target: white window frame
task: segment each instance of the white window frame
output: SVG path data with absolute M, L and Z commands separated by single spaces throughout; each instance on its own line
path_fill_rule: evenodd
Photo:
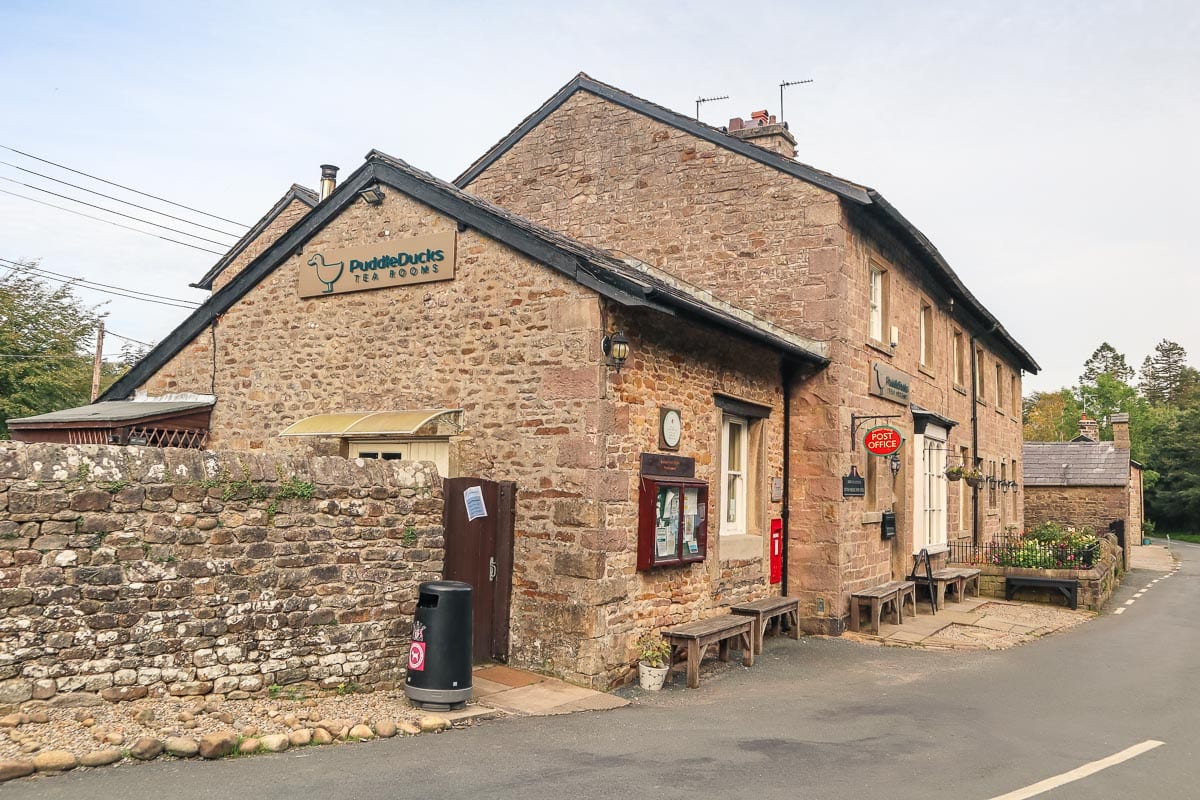
M 750 429 L 748 418 L 723 414 L 721 431 L 720 491 L 721 495 L 720 518 L 720 535 L 732 535 L 745 534 L 747 530 L 747 503 L 748 463 L 749 449 L 748 444 Z M 730 449 L 729 445 L 731 428 L 740 428 L 737 457 L 733 461 L 740 465 L 740 469 L 731 469 Z
M 932 368 L 933 356 L 932 348 L 933 336 L 933 312 L 931 303 L 922 301 L 920 311 L 920 365 L 928 369 Z
M 884 270 L 871 264 L 869 282 L 869 328 L 868 333 L 871 340 L 879 342 L 883 342 L 884 324 Z
M 946 445 L 947 431 L 930 424 L 924 434 L 913 435 L 913 454 L 919 461 L 914 472 L 914 507 L 919 511 L 914 515 L 913 554 L 925 548 L 931 552 L 941 552 L 948 548 L 946 456 Z

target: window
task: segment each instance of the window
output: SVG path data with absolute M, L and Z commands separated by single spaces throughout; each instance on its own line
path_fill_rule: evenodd
M 887 272 L 873 263 L 870 269 L 869 302 L 869 336 L 872 341 L 883 342 L 887 316 Z
M 449 461 L 449 442 L 445 439 L 413 439 L 411 440 L 390 440 L 350 441 L 348 448 L 348 457 L 368 459 L 432 461 L 437 467 L 439 474 L 443 477 L 456 477 L 450 472 Z
M 955 330 L 953 337 L 953 369 L 954 381 L 957 386 L 965 386 L 966 381 L 965 374 L 965 338 L 962 332 Z
M 934 336 L 933 331 L 933 310 L 930 304 L 922 302 L 920 316 L 920 365 L 931 369 L 934 360 L 933 349 Z
M 1014 416 L 1021 417 L 1021 402 L 1022 400 L 1020 391 L 1019 380 L 1015 372 L 1010 379 L 1010 400 L 1012 407 L 1012 412 Z
M 880 459 L 872 455 L 868 455 L 865 461 L 864 474 L 865 489 L 864 506 L 866 511 L 874 511 L 878 510 L 878 494 L 877 489 L 878 473 L 878 469 L 877 465 Z
M 969 491 L 967 482 L 963 480 L 957 483 L 959 495 L 959 512 L 958 529 L 964 531 L 968 529 L 968 509 L 967 499 L 969 494 L 973 493 Z M 965 467 L 974 463 L 968 457 L 968 449 L 965 447 L 960 447 L 960 464 Z
M 748 424 L 745 418 L 726 415 L 723 419 L 722 429 L 721 476 L 721 534 L 741 534 L 746 532 L 747 512 L 746 504 L 747 490 L 747 454 Z
M 920 511 L 915 520 L 917 529 L 914 533 L 914 553 L 926 548 L 934 549 L 943 547 L 947 542 L 946 500 L 947 492 L 947 481 L 945 475 L 945 441 L 935 438 L 935 427 L 929 426 L 924 434 L 914 435 L 914 452 L 919 454 L 921 463 L 916 471 L 914 491 L 916 506 Z
M 975 377 L 975 387 L 976 399 L 982 401 L 985 399 L 985 383 L 983 375 L 983 352 L 982 348 L 977 348 L 975 352 L 975 363 L 974 367 Z
M 1003 371 L 1001 366 L 998 362 L 995 366 L 995 403 L 997 411 L 1002 411 L 1003 407 L 1002 386 L 1003 386 L 1002 375 Z

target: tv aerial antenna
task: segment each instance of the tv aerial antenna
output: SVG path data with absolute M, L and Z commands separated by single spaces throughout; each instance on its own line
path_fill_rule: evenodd
M 790 81 L 784 81 L 779 84 L 780 90 L 779 120 L 782 124 L 785 120 L 783 112 L 784 102 L 784 90 L 791 86 L 813 83 L 815 79 L 804 79 L 806 80 Z
M 700 118 L 700 106 L 704 103 L 720 100 L 729 99 L 729 96 L 714 96 L 716 97 L 702 98 L 697 98 L 696 103 L 696 108 L 695 117 L 698 122 Z

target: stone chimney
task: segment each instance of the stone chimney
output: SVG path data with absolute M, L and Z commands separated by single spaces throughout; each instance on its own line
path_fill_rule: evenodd
M 1099 441 L 1099 425 L 1098 421 L 1091 419 L 1084 413 L 1079 422 L 1079 428 L 1080 436 L 1089 439 L 1094 442 Z
M 787 158 L 794 158 L 796 154 L 796 139 L 791 135 L 786 123 L 777 122 L 776 117 L 768 114 L 766 110 L 754 111 L 749 121 L 738 118 L 730 119 L 727 129 L 729 135 L 751 142 L 756 145 L 780 154 Z
M 1113 436 L 1113 443 L 1116 448 L 1126 450 L 1130 450 L 1129 417 L 1128 413 L 1118 413 L 1110 415 L 1109 420 L 1112 428 Z
M 323 201 L 333 192 L 336 186 L 337 173 L 339 168 L 333 165 L 326 164 L 321 166 L 321 173 L 319 199 Z

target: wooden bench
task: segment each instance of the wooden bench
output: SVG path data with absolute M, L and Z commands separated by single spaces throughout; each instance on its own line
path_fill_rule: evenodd
M 798 599 L 793 597 L 770 597 L 733 606 L 730 610 L 733 615 L 750 616 L 754 623 L 752 633 L 755 655 L 762 653 L 766 629 L 773 625 L 791 624 L 790 636 L 794 639 L 799 639 L 798 610 Z
M 973 595 L 979 598 L 980 594 L 979 585 L 981 570 L 976 568 L 959 567 L 955 569 L 963 580 L 962 587 L 965 596 Z
M 861 628 L 861 614 L 863 604 L 870 605 L 870 633 L 878 635 L 883 609 L 890 604 L 895 624 L 903 624 L 903 604 L 905 600 L 911 601 L 914 615 L 916 614 L 916 602 L 915 583 L 909 579 L 905 581 L 895 581 L 851 593 L 850 626 L 852 631 L 858 632 Z
M 1005 600 L 1011 600 L 1016 591 L 1021 588 L 1034 588 L 1053 589 L 1059 591 L 1066 599 L 1071 609 L 1077 609 L 1078 580 L 1042 577 L 1008 575 L 1006 579 L 1005 588 Z
M 924 549 L 914 556 L 913 570 L 907 578 L 924 587 L 929 591 L 931 607 L 934 613 L 945 604 L 947 589 L 953 588 L 953 598 L 955 602 L 962 602 L 969 586 L 973 584 L 975 596 L 979 596 L 979 569 L 949 567 L 936 570 L 931 570 L 928 551 Z M 924 570 L 919 569 L 924 564 Z
M 753 666 L 754 648 L 752 639 L 754 621 L 749 617 L 726 614 L 665 629 L 662 634 L 671 646 L 670 667 L 674 667 L 680 655 L 686 654 L 687 688 L 698 688 L 700 664 L 708 647 L 713 644 L 718 644 L 720 661 L 728 661 L 730 642 L 740 645 L 743 652 L 743 664 L 747 667 Z

